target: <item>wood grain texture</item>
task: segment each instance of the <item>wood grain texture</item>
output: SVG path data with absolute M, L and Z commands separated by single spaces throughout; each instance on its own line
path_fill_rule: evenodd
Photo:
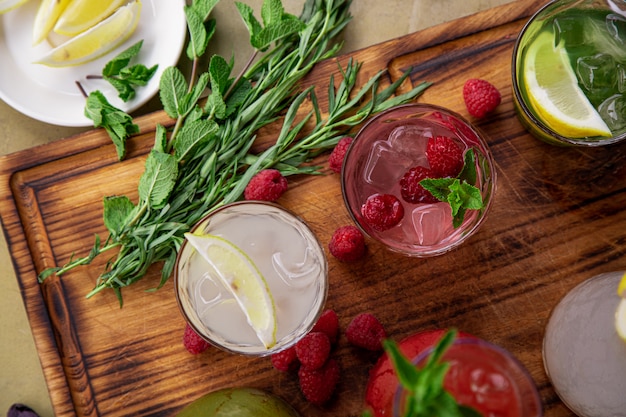
M 398 340 L 420 330 L 453 326 L 508 348 L 528 369 L 538 385 L 547 417 L 573 416 L 556 396 L 543 370 L 541 347 L 544 328 L 552 308 L 571 287 L 598 273 L 625 269 L 626 238 L 620 225 L 625 223 L 626 144 L 597 149 L 559 148 L 543 144 L 527 134 L 515 116 L 511 99 L 510 62 L 514 39 L 529 15 L 540 7 L 542 0 L 523 0 L 387 42 L 319 64 L 303 83 L 316 86 L 323 107 L 329 76 L 338 73 L 337 62 L 344 63 L 351 57 L 362 63 L 361 81 L 386 68 L 392 81 L 410 67 L 412 84 L 425 80 L 436 83 L 418 100 L 445 106 L 467 117 L 460 91 L 467 77 L 489 78 L 503 93 L 503 102 L 493 115 L 475 124 L 485 132 L 497 164 L 498 186 L 493 207 L 480 231 L 463 246 L 439 258 L 411 259 L 387 251 L 374 242 L 368 242 L 368 258 L 356 264 L 341 264 L 329 256 L 330 286 L 327 307 L 337 310 L 343 330 L 355 314 L 368 310 L 379 317 L 392 337 Z M 105 292 L 87 300 L 85 296 L 92 288 L 107 259 L 99 259 L 91 266 L 73 270 L 58 281 L 42 286 L 37 283 L 37 273 L 49 265 L 65 263 L 73 253 L 83 257 L 92 246 L 95 233 L 103 235 L 102 197 L 121 193 L 135 199 L 137 183 L 157 123 L 172 123 L 162 111 L 140 118 L 141 134 L 132 140 L 128 159 L 120 163 L 106 133 L 96 130 L 0 159 L 0 216 L 57 416 L 169 416 L 202 394 L 221 387 L 246 385 L 268 390 L 288 400 L 304 416 L 360 416 L 368 373 L 379 355 L 355 350 L 342 338 L 333 355 L 340 361 L 343 374 L 333 401 L 322 409 L 308 404 L 299 393 L 296 376 L 275 371 L 267 358 L 244 358 L 212 349 L 196 357 L 187 353 L 181 344 L 184 322 L 176 305 L 171 279 L 160 291 L 148 292 L 158 284 L 160 270 L 156 264 L 147 277 L 124 292 L 125 304 L 121 310 L 114 294 Z M 329 171 L 323 176 L 295 178 L 280 203 L 305 219 L 322 242 L 328 242 L 334 229 L 351 222 L 342 202 L 339 177 Z M 259 147 L 273 140 L 277 127 L 272 125 L 260 134 Z

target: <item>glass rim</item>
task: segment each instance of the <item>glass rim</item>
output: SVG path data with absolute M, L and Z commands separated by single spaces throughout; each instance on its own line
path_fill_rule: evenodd
M 458 247 L 473 235 L 485 221 L 496 194 L 497 174 L 495 160 L 483 133 L 462 115 L 450 109 L 435 104 L 414 102 L 394 106 L 373 116 L 362 125 L 355 135 L 345 154 L 341 170 L 341 188 L 343 201 L 349 215 L 354 224 L 367 236 L 377 241 L 381 241 L 363 226 L 353 211 L 346 187 L 346 162 L 355 149 L 358 138 L 368 130 L 375 123 L 393 113 L 406 109 L 412 109 L 416 111 L 439 112 L 456 119 L 469 129 L 476 137 L 481 146 L 480 151 L 489 165 L 490 175 L 490 185 L 487 192 L 481 194 L 490 196 L 475 222 L 464 231 L 457 241 L 442 246 L 434 245 L 414 246 L 420 250 L 410 250 L 407 245 L 402 248 L 383 243 L 390 251 L 416 258 L 427 258 L 442 255 Z
M 328 273 L 328 263 L 324 248 L 319 239 L 305 220 L 289 209 L 284 207 L 277 203 L 268 201 L 258 200 L 240 200 L 228 203 L 215 208 L 200 218 L 188 231 L 193 232 L 204 225 L 212 217 L 227 209 L 242 206 L 267 206 L 278 210 L 289 216 L 308 231 L 318 246 L 322 256 L 323 288 L 320 295 L 319 307 L 316 312 L 311 318 L 311 322 L 302 329 L 296 329 L 303 334 L 286 343 L 282 344 L 277 343 L 273 348 L 257 351 L 247 351 L 239 350 L 226 346 L 211 338 L 191 320 L 182 300 L 180 293 L 182 290 L 179 275 L 179 267 L 184 248 L 187 246 L 188 242 L 185 238 L 178 249 L 173 271 L 173 281 L 175 297 L 179 310 L 185 321 L 201 338 L 211 345 L 223 351 L 249 357 L 259 357 L 268 356 L 286 349 L 292 346 L 307 333 L 311 330 L 323 312 L 328 295 L 329 280 Z
M 517 74 L 518 67 L 517 63 L 519 54 L 522 48 L 522 42 L 530 27 L 541 15 L 545 10 L 557 3 L 565 0 L 551 0 L 539 8 L 525 23 L 518 35 L 514 44 L 511 63 L 511 71 L 512 87 L 514 98 L 514 102 L 518 105 L 520 109 L 533 125 L 537 129 L 542 133 L 556 142 L 560 142 L 564 145 L 569 145 L 583 147 L 595 147 L 604 146 L 617 143 L 626 139 L 626 132 L 619 135 L 614 135 L 609 138 L 598 136 L 579 138 L 570 138 L 559 134 L 548 127 L 532 112 L 521 92 Z

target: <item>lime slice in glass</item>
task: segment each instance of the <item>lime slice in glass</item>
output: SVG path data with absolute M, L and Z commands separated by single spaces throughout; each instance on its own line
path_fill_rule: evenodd
M 276 344 L 276 314 L 274 301 L 267 282 L 253 261 L 238 247 L 226 239 L 212 235 L 199 235 L 186 233 L 185 237 L 212 269 L 213 274 L 232 295 L 246 316 L 248 322 L 266 348 L 270 348 Z

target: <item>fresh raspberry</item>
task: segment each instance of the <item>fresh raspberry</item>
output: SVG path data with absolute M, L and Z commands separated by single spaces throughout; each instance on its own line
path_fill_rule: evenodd
M 455 177 L 462 171 L 464 162 L 463 157 L 463 152 L 457 143 L 451 138 L 443 136 L 437 136 L 434 138 L 430 138 L 427 144 L 427 148 L 425 152 L 432 172 L 437 178 L 450 177 Z
M 266 169 L 259 172 L 254 176 L 252 178 L 244 190 L 244 198 L 247 200 L 252 200 L 275 201 L 287 190 L 288 186 L 287 180 L 277 169 Z
M 402 219 L 404 215 L 404 209 L 402 204 L 396 196 L 389 194 L 375 194 L 367 198 L 365 203 L 361 208 L 361 213 L 364 218 L 372 229 L 379 231 L 385 231 L 397 225 Z
M 420 184 L 420 181 L 427 178 L 436 178 L 433 172 L 428 168 L 421 166 L 416 166 L 409 169 L 400 180 L 400 190 L 402 198 L 409 203 L 415 203 L 432 204 L 439 201 L 427 190 Z
M 332 171 L 336 173 L 340 173 L 341 171 L 345 155 L 349 147 L 353 140 L 353 137 L 346 136 L 341 139 L 334 148 L 329 157 L 328 162 L 329 166 Z
M 300 388 L 305 398 L 313 404 L 320 406 L 324 404 L 330 400 L 339 380 L 340 374 L 340 368 L 338 363 L 335 359 L 331 358 L 319 369 L 311 370 L 305 367 L 301 367 L 298 372 Z
M 331 348 L 330 340 L 326 334 L 322 332 L 310 332 L 295 344 L 295 349 L 296 355 L 302 366 L 310 370 L 318 369 L 324 365 L 328 359 L 330 354 Z
M 331 345 L 336 343 L 338 339 L 339 331 L 339 325 L 338 316 L 335 311 L 331 309 L 326 309 L 321 315 L 313 327 L 311 332 L 321 332 L 325 333 L 328 337 L 331 343 Z
M 501 102 L 501 95 L 497 88 L 486 80 L 478 79 L 468 79 L 464 85 L 463 90 L 463 96 L 468 112 L 473 116 L 477 118 L 482 118 L 488 113 L 492 112 Z
M 189 324 L 186 324 L 185 330 L 183 338 L 183 344 L 188 351 L 193 354 L 199 354 L 205 351 L 210 346 L 208 342 L 201 338 Z
M 366 249 L 364 236 L 358 228 L 352 225 L 339 227 L 333 234 L 329 246 L 329 250 L 332 255 L 339 260 L 345 262 L 353 262 L 362 258 L 365 254 Z
M 292 346 L 279 352 L 275 353 L 271 355 L 271 362 L 275 369 L 284 372 L 288 372 L 296 369 L 299 363 L 296 353 L 295 346 Z
M 361 313 L 354 317 L 346 329 L 346 336 L 348 341 L 353 345 L 374 351 L 382 350 L 382 340 L 386 338 L 387 336 L 385 329 L 376 317 L 369 313 Z

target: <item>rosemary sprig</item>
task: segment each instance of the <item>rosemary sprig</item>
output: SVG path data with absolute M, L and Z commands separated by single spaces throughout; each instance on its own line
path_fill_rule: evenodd
M 335 55 L 342 45 L 332 41 L 351 19 L 349 12 L 350 0 L 307 0 L 299 19 L 285 13 L 280 0 L 265 0 L 262 9 L 262 22 L 257 21 L 248 6 L 237 4 L 238 9 L 249 30 L 253 53 L 242 73 L 232 78 L 233 63 L 219 56 L 211 57 L 207 71 L 199 72 L 199 64 L 215 28 L 215 22 L 208 17 L 218 0 L 195 0 L 185 11 L 190 34 L 187 56 L 193 61 L 190 81 L 175 67 L 166 68 L 160 82 L 160 96 L 165 112 L 177 121 L 171 131 L 157 125 L 154 145 L 147 159 L 145 170 L 138 184 L 139 200 L 135 205 L 126 195 L 104 198 L 104 222 L 110 234 L 102 246 L 98 237 L 88 256 L 71 260 L 64 266 L 45 270 L 40 275 L 40 282 L 52 274 L 60 275 L 80 265 L 86 265 L 102 253 L 118 247 L 117 256 L 110 261 L 87 297 L 91 297 L 104 289 L 113 289 L 122 305 L 121 289 L 142 278 L 154 263 L 163 262 L 160 287 L 169 279 L 185 232 L 205 215 L 216 207 L 239 199 L 249 179 L 261 169 L 272 166 L 280 170 L 286 175 L 318 173 L 318 168 L 306 165 L 312 158 L 334 146 L 342 136 L 373 113 L 412 99 L 428 87 L 426 83 L 401 96 L 392 97 L 403 79 L 379 91 L 380 72 L 355 94 L 356 78 L 360 65 L 350 61 L 345 69 L 340 68 L 343 77 L 336 89 L 332 79 L 329 90 L 330 102 L 327 118 L 323 118 L 313 88 L 298 92 L 299 81 L 319 62 Z M 258 155 L 251 152 L 258 129 L 283 117 L 283 126 L 276 142 Z M 307 97 L 313 105 L 313 110 L 302 120 L 296 122 L 296 117 Z M 201 95 L 207 88 L 211 93 L 203 103 Z M 306 132 L 311 119 L 315 126 Z

